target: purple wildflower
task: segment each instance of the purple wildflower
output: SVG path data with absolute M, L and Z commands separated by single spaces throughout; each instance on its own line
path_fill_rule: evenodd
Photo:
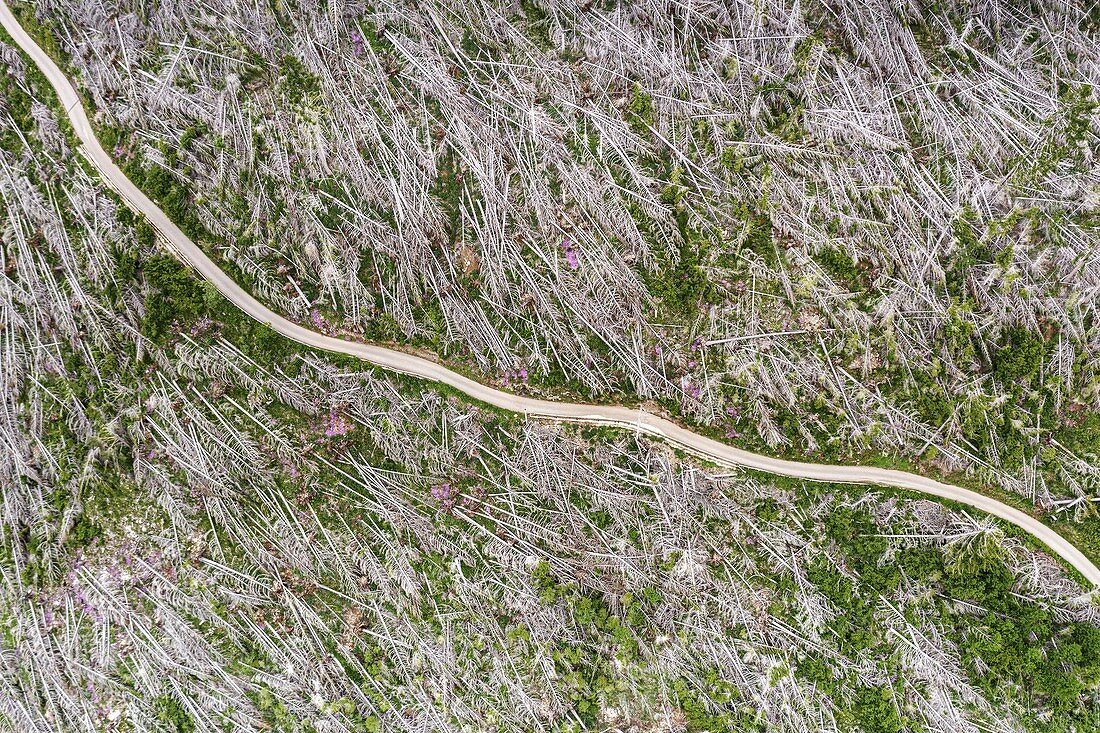
M 528 384 L 529 374 L 527 367 L 519 367 L 521 368 L 508 370 L 504 373 L 503 378 L 504 384 L 507 386 L 511 386 L 513 382 L 524 385 Z
M 470 509 L 476 508 L 484 500 L 487 495 L 486 489 L 482 486 L 478 485 L 469 491 L 462 499 L 462 504 L 465 508 Z
M 279 461 L 284 470 L 293 478 L 299 477 L 300 473 L 295 464 L 287 458 L 280 456 Z
M 318 309 L 315 308 L 310 311 L 310 320 L 315 328 L 325 334 L 332 335 L 334 330 L 332 325 Z
M 193 324 L 189 332 L 191 337 L 196 337 L 205 334 L 213 327 L 214 323 L 210 318 L 203 317 Z
M 356 55 L 364 55 L 364 48 L 363 39 L 357 29 L 352 29 L 350 33 L 351 42 L 355 51 Z
M 693 398 L 698 399 L 701 395 L 701 388 L 697 385 L 690 383 L 686 377 L 682 381 L 682 387 L 687 394 Z
M 571 240 L 567 238 L 564 238 L 562 244 L 562 248 L 567 262 L 570 268 L 576 270 L 579 266 L 579 262 L 575 248 Z
M 344 416 L 335 411 L 335 409 L 330 409 L 329 415 L 325 423 L 324 436 L 330 438 L 337 437 L 345 435 L 350 432 L 353 428 L 352 422 Z
M 444 483 L 432 487 L 430 491 L 432 498 L 436 500 L 439 504 L 441 509 L 449 513 L 454 507 L 457 501 L 458 491 L 451 483 Z

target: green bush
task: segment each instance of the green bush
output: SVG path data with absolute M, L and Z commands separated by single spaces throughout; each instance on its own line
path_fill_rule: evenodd
M 549 15 L 532 0 L 521 0 L 520 4 L 525 18 L 529 36 L 534 44 L 541 50 L 549 50 L 552 45 L 549 29 Z
M 142 271 L 146 279 L 145 313 L 141 326 L 142 334 L 151 340 L 160 341 L 167 337 L 173 322 L 186 323 L 203 313 L 205 302 L 203 290 L 186 269 L 177 260 L 165 255 L 157 255 L 142 262 Z
M 824 268 L 832 275 L 849 284 L 854 284 L 858 282 L 861 273 L 855 261 L 850 258 L 842 249 L 826 246 L 818 253 L 817 258 Z
M 648 286 L 651 294 L 661 301 L 670 312 L 690 317 L 703 299 L 712 291 L 713 287 L 698 264 L 698 253 L 685 245 L 680 251 L 678 260 L 674 267 L 648 278 Z
M 291 103 L 297 105 L 315 102 L 319 99 L 321 89 L 319 79 L 305 68 L 304 64 L 294 56 L 287 55 L 281 60 L 279 69 L 281 81 L 279 86 Z
M 993 371 L 995 376 L 1001 383 L 1006 384 L 1022 381 L 1029 382 L 1036 376 L 1046 355 L 1046 348 L 1040 338 L 1023 327 L 1013 327 L 1005 330 L 993 358 Z
M 166 725 L 167 729 L 173 733 L 193 733 L 196 727 L 194 721 L 176 697 L 165 693 L 156 699 L 155 704 L 158 720 Z
M 952 224 L 952 231 L 956 245 L 954 259 L 946 270 L 946 284 L 948 292 L 957 297 L 961 296 L 967 272 L 976 265 L 990 261 L 991 253 L 988 246 L 980 241 L 976 213 L 969 207 L 965 207 Z
M 670 263 L 658 273 L 647 275 L 646 282 L 651 294 L 660 300 L 670 313 L 691 318 L 702 302 L 714 300 L 715 287 L 701 267 L 704 255 L 713 245 L 707 238 L 688 223 L 686 214 L 679 212 L 677 216 L 677 225 L 682 238 L 676 262 Z
M 67 536 L 66 541 L 69 546 L 75 548 L 85 548 L 97 539 L 102 533 L 102 528 L 85 514 L 82 513 L 73 524 Z
M 913 366 L 911 372 L 916 384 L 910 389 L 908 396 L 912 403 L 914 409 L 924 422 L 932 426 L 937 427 L 943 424 L 952 414 L 952 401 L 945 387 L 940 384 L 926 371 Z
M 857 690 L 851 712 L 855 730 L 865 733 L 897 733 L 905 728 L 905 723 L 899 714 L 890 689 L 885 687 L 879 688 L 862 687 Z
M 565 596 L 568 592 L 567 587 L 557 582 L 552 573 L 550 565 L 547 561 L 540 561 L 532 571 L 532 579 L 541 603 L 548 605 L 555 603 L 558 599 Z
M 175 151 L 162 144 L 160 149 L 165 158 L 165 166 L 145 162 L 141 156 L 136 154 L 128 161 L 122 165 L 123 171 L 132 182 L 160 206 L 165 213 L 186 235 L 197 242 L 207 238 L 208 234 L 197 215 L 190 190 L 173 170 L 178 163 Z M 138 236 L 149 239 L 150 234 L 139 226 Z
M 648 136 L 654 121 L 654 110 L 652 96 L 645 92 L 639 84 L 635 84 L 626 115 L 627 121 L 637 134 L 644 136 Z

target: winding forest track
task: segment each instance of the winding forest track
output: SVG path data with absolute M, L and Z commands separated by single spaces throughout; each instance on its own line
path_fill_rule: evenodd
M 63 72 L 22 27 L 5 1 L 0 3 L 0 22 L 53 86 L 82 146 L 81 150 L 106 181 L 133 210 L 145 216 L 178 257 L 216 287 L 231 302 L 249 316 L 288 338 L 314 348 L 352 356 L 389 370 L 444 384 L 490 405 L 531 417 L 582 423 L 612 425 L 637 430 L 665 440 L 693 454 L 724 465 L 744 467 L 778 475 L 824 482 L 880 485 L 914 491 L 965 504 L 999 518 L 1031 534 L 1081 574 L 1090 583 L 1100 588 L 1100 569 L 1065 538 L 1033 516 L 977 492 L 904 471 L 874 467 L 815 464 L 773 458 L 733 447 L 693 432 L 660 416 L 626 407 L 553 402 L 514 395 L 489 387 L 426 359 L 379 346 L 343 340 L 309 330 L 275 313 L 238 285 L 193 242 L 119 168 L 97 140 L 78 93 Z

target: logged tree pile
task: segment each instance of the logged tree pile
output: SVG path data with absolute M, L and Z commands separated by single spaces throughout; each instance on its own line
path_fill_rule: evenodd
M 452 363 L 508 388 L 597 399 L 658 400 L 670 411 L 748 446 L 832 460 L 875 454 L 970 473 L 1067 516 L 1092 515 L 1100 390 L 1097 139 L 1098 16 L 1072 3 L 682 2 L 427 2 L 421 3 L 42 0 L 18 8 L 49 39 L 87 95 L 103 138 L 131 176 L 262 299 L 316 329 L 432 350 Z
M 1043 510 L 1096 558 L 1100 423 L 1100 271 L 1095 77 L 1100 76 L 1097 15 L 1055 3 L 877 3 L 415 2 L 41 0 L 14 4 L 20 20 L 81 87 L 105 148 L 169 215 L 256 296 L 317 331 L 422 349 L 501 387 L 531 394 L 652 402 L 732 443 L 823 461 L 866 456 L 970 475 Z M 167 254 L 147 222 L 125 209 L 83 160 L 46 82 L 4 35 L 0 46 L 0 556 L 0 731 L 559 732 L 1075 732 L 1100 729 L 1100 611 L 1086 588 L 1027 538 L 977 512 L 871 487 L 826 486 L 715 468 L 628 431 L 541 424 L 473 405 L 444 390 L 292 344 L 239 312 Z

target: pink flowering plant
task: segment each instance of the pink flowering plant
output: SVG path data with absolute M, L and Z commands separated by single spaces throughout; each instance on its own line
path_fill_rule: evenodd
M 457 506 L 469 511 L 473 511 L 483 504 L 487 496 L 487 491 L 484 486 L 479 483 L 473 483 L 468 479 L 457 481 L 450 481 L 435 485 L 430 488 L 430 496 L 436 503 L 442 513 L 452 514 Z
M 574 244 L 568 237 L 562 240 L 562 246 L 563 252 L 570 269 L 576 270 L 579 266 L 579 261 L 576 248 Z
M 193 338 L 204 336 L 216 328 L 216 322 L 209 318 L 204 316 L 193 323 L 189 330 L 189 335 Z
M 740 422 L 742 415 L 742 408 L 738 406 L 728 406 L 725 411 L 726 415 L 729 417 L 733 424 L 729 426 L 725 432 L 725 436 L 729 439 L 734 439 L 742 437 L 743 433 L 735 426 Z
M 528 384 L 529 374 L 528 370 L 524 365 L 518 368 L 507 370 L 503 376 L 503 381 L 506 386 L 525 386 Z
M 324 442 L 325 439 L 330 439 L 339 438 L 348 434 L 353 430 L 354 425 L 350 419 L 334 408 L 330 408 L 328 415 L 322 422 L 323 437 L 317 439 L 318 443 Z
M 441 511 L 447 513 L 451 513 L 457 503 L 459 491 L 451 482 L 439 484 L 431 487 L 430 492 L 432 499 L 436 501 Z
M 327 335 L 333 335 L 335 329 L 330 321 L 323 315 L 319 309 L 313 308 L 310 313 L 310 321 L 315 329 Z
M 684 377 L 682 381 L 682 387 L 685 393 L 692 398 L 697 400 L 701 397 L 702 391 L 700 386 L 691 382 L 687 377 Z
M 365 51 L 364 39 L 357 29 L 352 29 L 350 35 L 351 42 L 356 55 L 360 56 L 364 55 Z

